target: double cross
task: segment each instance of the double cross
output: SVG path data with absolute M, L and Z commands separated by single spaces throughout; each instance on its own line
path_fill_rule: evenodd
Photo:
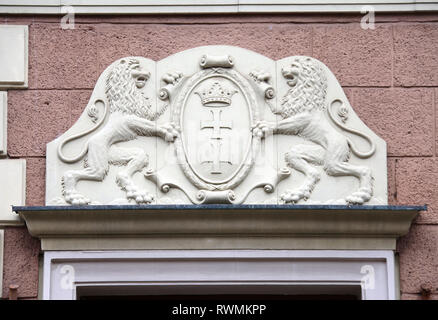
M 221 120 L 221 116 L 222 110 L 218 109 L 214 109 L 209 111 L 212 113 L 213 119 L 208 121 L 201 121 L 201 129 L 207 128 L 211 128 L 213 129 L 213 133 L 211 137 L 211 139 L 221 139 L 221 129 L 223 128 L 232 129 L 232 121 L 225 121 Z
M 205 161 L 208 162 L 212 162 L 212 169 L 211 174 L 222 174 L 220 163 L 231 163 L 228 156 L 222 153 L 221 150 L 222 143 L 221 129 L 232 129 L 232 121 L 221 120 L 221 116 L 222 110 L 218 109 L 212 109 L 210 111 L 212 115 L 212 120 L 206 121 L 201 121 L 201 129 L 208 128 L 212 128 L 213 132 L 211 138 L 212 139 L 211 144 L 213 148 L 213 154 L 212 161 Z

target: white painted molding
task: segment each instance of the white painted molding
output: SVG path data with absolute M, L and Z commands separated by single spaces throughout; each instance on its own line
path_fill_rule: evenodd
M 151 14 L 208 13 L 296 13 L 313 12 L 317 13 L 342 12 L 360 12 L 365 5 L 372 5 L 377 12 L 403 12 L 434 11 L 438 10 L 438 1 L 426 0 L 388 0 L 384 1 L 366 0 L 301 0 L 297 1 L 287 0 L 152 0 L 148 1 L 136 0 L 115 0 L 109 1 L 95 0 L 0 0 L 0 13 L 15 14 L 51 14 L 58 15 L 63 14 L 61 6 L 73 6 L 77 14 Z
M 0 25 L 0 89 L 14 89 L 27 88 L 28 84 L 28 26 L 22 25 Z M 0 1 L 0 9 L 2 7 Z
M 393 252 L 384 250 L 360 251 L 343 250 L 341 251 L 329 250 L 178 250 L 143 250 L 139 251 L 103 251 L 99 252 L 81 251 L 53 251 L 44 253 L 43 300 L 73 300 L 82 295 L 124 295 L 209 294 L 246 294 L 251 293 L 268 294 L 347 294 L 356 293 L 364 300 L 392 300 L 397 298 L 396 294 L 394 256 Z
M 17 207 L 13 208 L 25 221 L 30 234 L 41 239 L 42 250 L 88 250 L 169 249 L 271 249 L 372 250 L 395 250 L 396 239 L 408 232 L 412 221 L 423 207 L 383 206 L 317 206 L 233 205 L 205 205 L 201 206 L 185 205 L 163 205 L 137 206 L 128 205 L 124 206 L 96 206 L 76 207 L 62 206 L 40 207 Z
M 7 92 L 4 92 L 0 91 L 0 157 L 2 156 L 6 156 L 7 154 Z
M 12 208 L 13 205 L 21 205 L 25 204 L 26 186 L 26 160 L 22 159 L 4 159 L 0 161 L 0 175 L 1 179 L 0 188 L 0 228 L 7 226 L 12 226 L 23 225 L 23 222 L 20 217 L 13 213 Z

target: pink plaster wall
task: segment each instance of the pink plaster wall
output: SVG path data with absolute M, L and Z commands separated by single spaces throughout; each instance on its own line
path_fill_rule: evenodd
M 388 142 L 389 204 L 429 204 L 429 211 L 421 214 L 409 234 L 398 241 L 402 299 L 422 299 L 424 293 L 431 292 L 429 299 L 438 299 L 438 156 L 437 152 L 438 64 L 438 13 L 433 14 L 376 14 L 376 30 L 362 30 L 359 25 L 361 17 L 356 15 L 245 15 L 118 17 L 104 16 L 76 17 L 76 29 L 62 30 L 57 17 L 31 16 L 22 17 L 0 16 L 0 23 L 29 25 L 29 90 L 10 90 L 8 94 L 8 153 L 10 158 L 25 158 L 27 162 L 27 205 L 44 205 L 45 145 L 72 125 L 85 107 L 99 74 L 113 61 L 123 56 L 136 55 L 158 60 L 182 50 L 207 44 L 223 44 L 240 46 L 276 59 L 292 55 L 310 55 L 323 61 L 335 74 L 347 93 L 354 108 L 367 125 Z M 5 233 L 6 241 L 3 298 L 7 295 L 6 287 L 12 283 L 20 283 L 19 296 L 25 298 L 37 297 L 37 240 L 31 240 L 24 228 L 8 228 Z

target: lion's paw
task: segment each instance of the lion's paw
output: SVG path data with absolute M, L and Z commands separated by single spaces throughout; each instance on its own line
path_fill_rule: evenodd
M 70 191 L 72 192 L 66 192 L 65 196 L 64 197 L 66 202 L 72 205 L 87 205 L 91 203 L 91 200 L 83 195 L 74 191 Z
M 131 200 L 133 200 L 138 204 L 149 204 L 153 202 L 154 200 L 154 195 L 142 190 L 133 190 L 127 192 L 127 198 Z
M 275 125 L 271 123 L 264 121 L 258 121 L 252 128 L 252 132 L 253 136 L 263 138 L 267 137 L 270 133 L 271 135 L 274 130 Z
M 345 199 L 348 204 L 353 205 L 359 205 L 364 203 L 364 201 L 361 197 L 357 196 L 356 196 L 352 194 Z
M 179 128 L 172 123 L 170 123 L 160 126 L 159 131 L 167 142 L 172 142 L 179 134 Z
M 310 190 L 301 189 L 298 189 L 294 190 L 288 190 L 280 196 L 280 199 L 285 203 L 296 203 L 300 200 L 303 199 L 307 200 L 310 196 Z
M 346 198 L 347 203 L 352 204 L 360 205 L 370 200 L 371 198 L 371 193 L 367 191 L 364 191 L 360 190 L 358 191 L 353 193 L 347 197 Z
M 249 75 L 252 79 L 253 78 L 254 81 L 259 82 L 267 82 L 270 80 L 271 76 L 271 74 L 263 70 L 254 70 L 249 73 Z
M 162 78 L 162 79 L 165 83 L 170 84 L 176 85 L 179 81 L 180 82 L 183 76 L 183 73 L 178 71 L 172 71 L 174 72 L 169 72 L 163 75 Z

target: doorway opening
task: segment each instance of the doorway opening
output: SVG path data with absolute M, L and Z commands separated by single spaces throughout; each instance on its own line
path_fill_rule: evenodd
M 188 302 L 201 301 L 211 302 L 218 301 L 282 301 L 305 300 L 362 300 L 361 285 L 338 285 L 334 286 L 326 285 L 288 285 L 274 284 L 269 286 L 263 285 L 241 285 L 229 286 L 217 285 L 213 286 L 209 285 L 192 285 L 164 286 L 154 285 L 132 286 L 81 286 L 76 289 L 76 299 L 81 300 L 127 300 Z

